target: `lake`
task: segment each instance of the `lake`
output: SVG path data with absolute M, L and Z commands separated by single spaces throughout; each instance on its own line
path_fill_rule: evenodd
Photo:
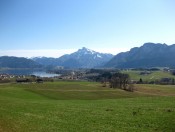
M 17 75 L 33 75 L 41 77 L 51 77 L 60 76 L 60 74 L 49 73 L 43 70 L 39 70 L 27 69 L 5 69 L 7 70 L 3 69 L 5 70 L 0 70 L 0 74 L 4 74 L 2 73 L 6 74 Z
M 37 71 L 39 72 L 34 72 L 31 74 L 29 75 L 33 75 L 41 77 L 51 77 L 60 76 L 60 74 L 49 73 L 44 71 Z

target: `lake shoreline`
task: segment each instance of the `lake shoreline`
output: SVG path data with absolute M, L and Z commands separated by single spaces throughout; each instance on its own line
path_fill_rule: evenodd
M 60 76 L 60 74 L 57 74 L 49 72 L 46 70 L 42 68 L 0 68 L 0 74 L 4 74 L 15 75 L 23 75 L 27 76 L 34 75 L 40 77 L 51 77 Z

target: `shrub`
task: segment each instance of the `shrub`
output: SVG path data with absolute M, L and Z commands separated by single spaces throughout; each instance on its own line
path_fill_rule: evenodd
M 133 92 L 134 90 L 134 84 L 129 84 L 128 88 L 126 90 L 130 92 Z

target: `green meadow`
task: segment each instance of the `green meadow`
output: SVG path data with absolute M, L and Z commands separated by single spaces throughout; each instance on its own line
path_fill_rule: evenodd
M 129 74 L 130 78 L 132 78 L 132 80 L 140 81 L 139 80 L 141 77 L 143 80 L 144 81 L 150 81 L 148 82 L 153 81 L 160 80 L 162 78 L 174 78 L 175 80 L 175 75 L 174 77 L 171 73 L 162 71 L 163 70 L 157 71 L 152 71 L 151 74 L 143 75 L 140 74 L 141 71 L 131 70 L 127 70 L 129 71 L 121 71 L 124 73 Z
M 87 82 L 77 82 L 59 81 L 57 82 L 52 82 L 37 84 L 28 83 L 30 84 L 0 84 L 0 132 L 106 132 L 131 131 L 135 132 L 146 131 L 154 131 L 171 132 L 175 131 L 175 86 L 167 85 L 135 85 L 135 92 L 129 92 L 118 89 L 111 89 L 107 87 L 102 87 L 101 83 Z

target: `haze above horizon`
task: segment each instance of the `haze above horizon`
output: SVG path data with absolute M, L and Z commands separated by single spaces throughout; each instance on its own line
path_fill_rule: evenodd
M 64 54 L 68 54 L 73 52 L 80 48 L 85 47 L 99 52 L 117 54 L 117 53 L 126 51 L 133 47 L 138 47 L 147 42 L 175 44 L 174 36 L 175 32 L 175 7 L 174 9 L 175 1 L 173 0 L 124 0 L 49 0 L 0 0 L 0 19 L 1 17 L 0 26 L 0 56 L 5 55 L 23 57 L 43 56 L 50 57 L 58 57 Z

